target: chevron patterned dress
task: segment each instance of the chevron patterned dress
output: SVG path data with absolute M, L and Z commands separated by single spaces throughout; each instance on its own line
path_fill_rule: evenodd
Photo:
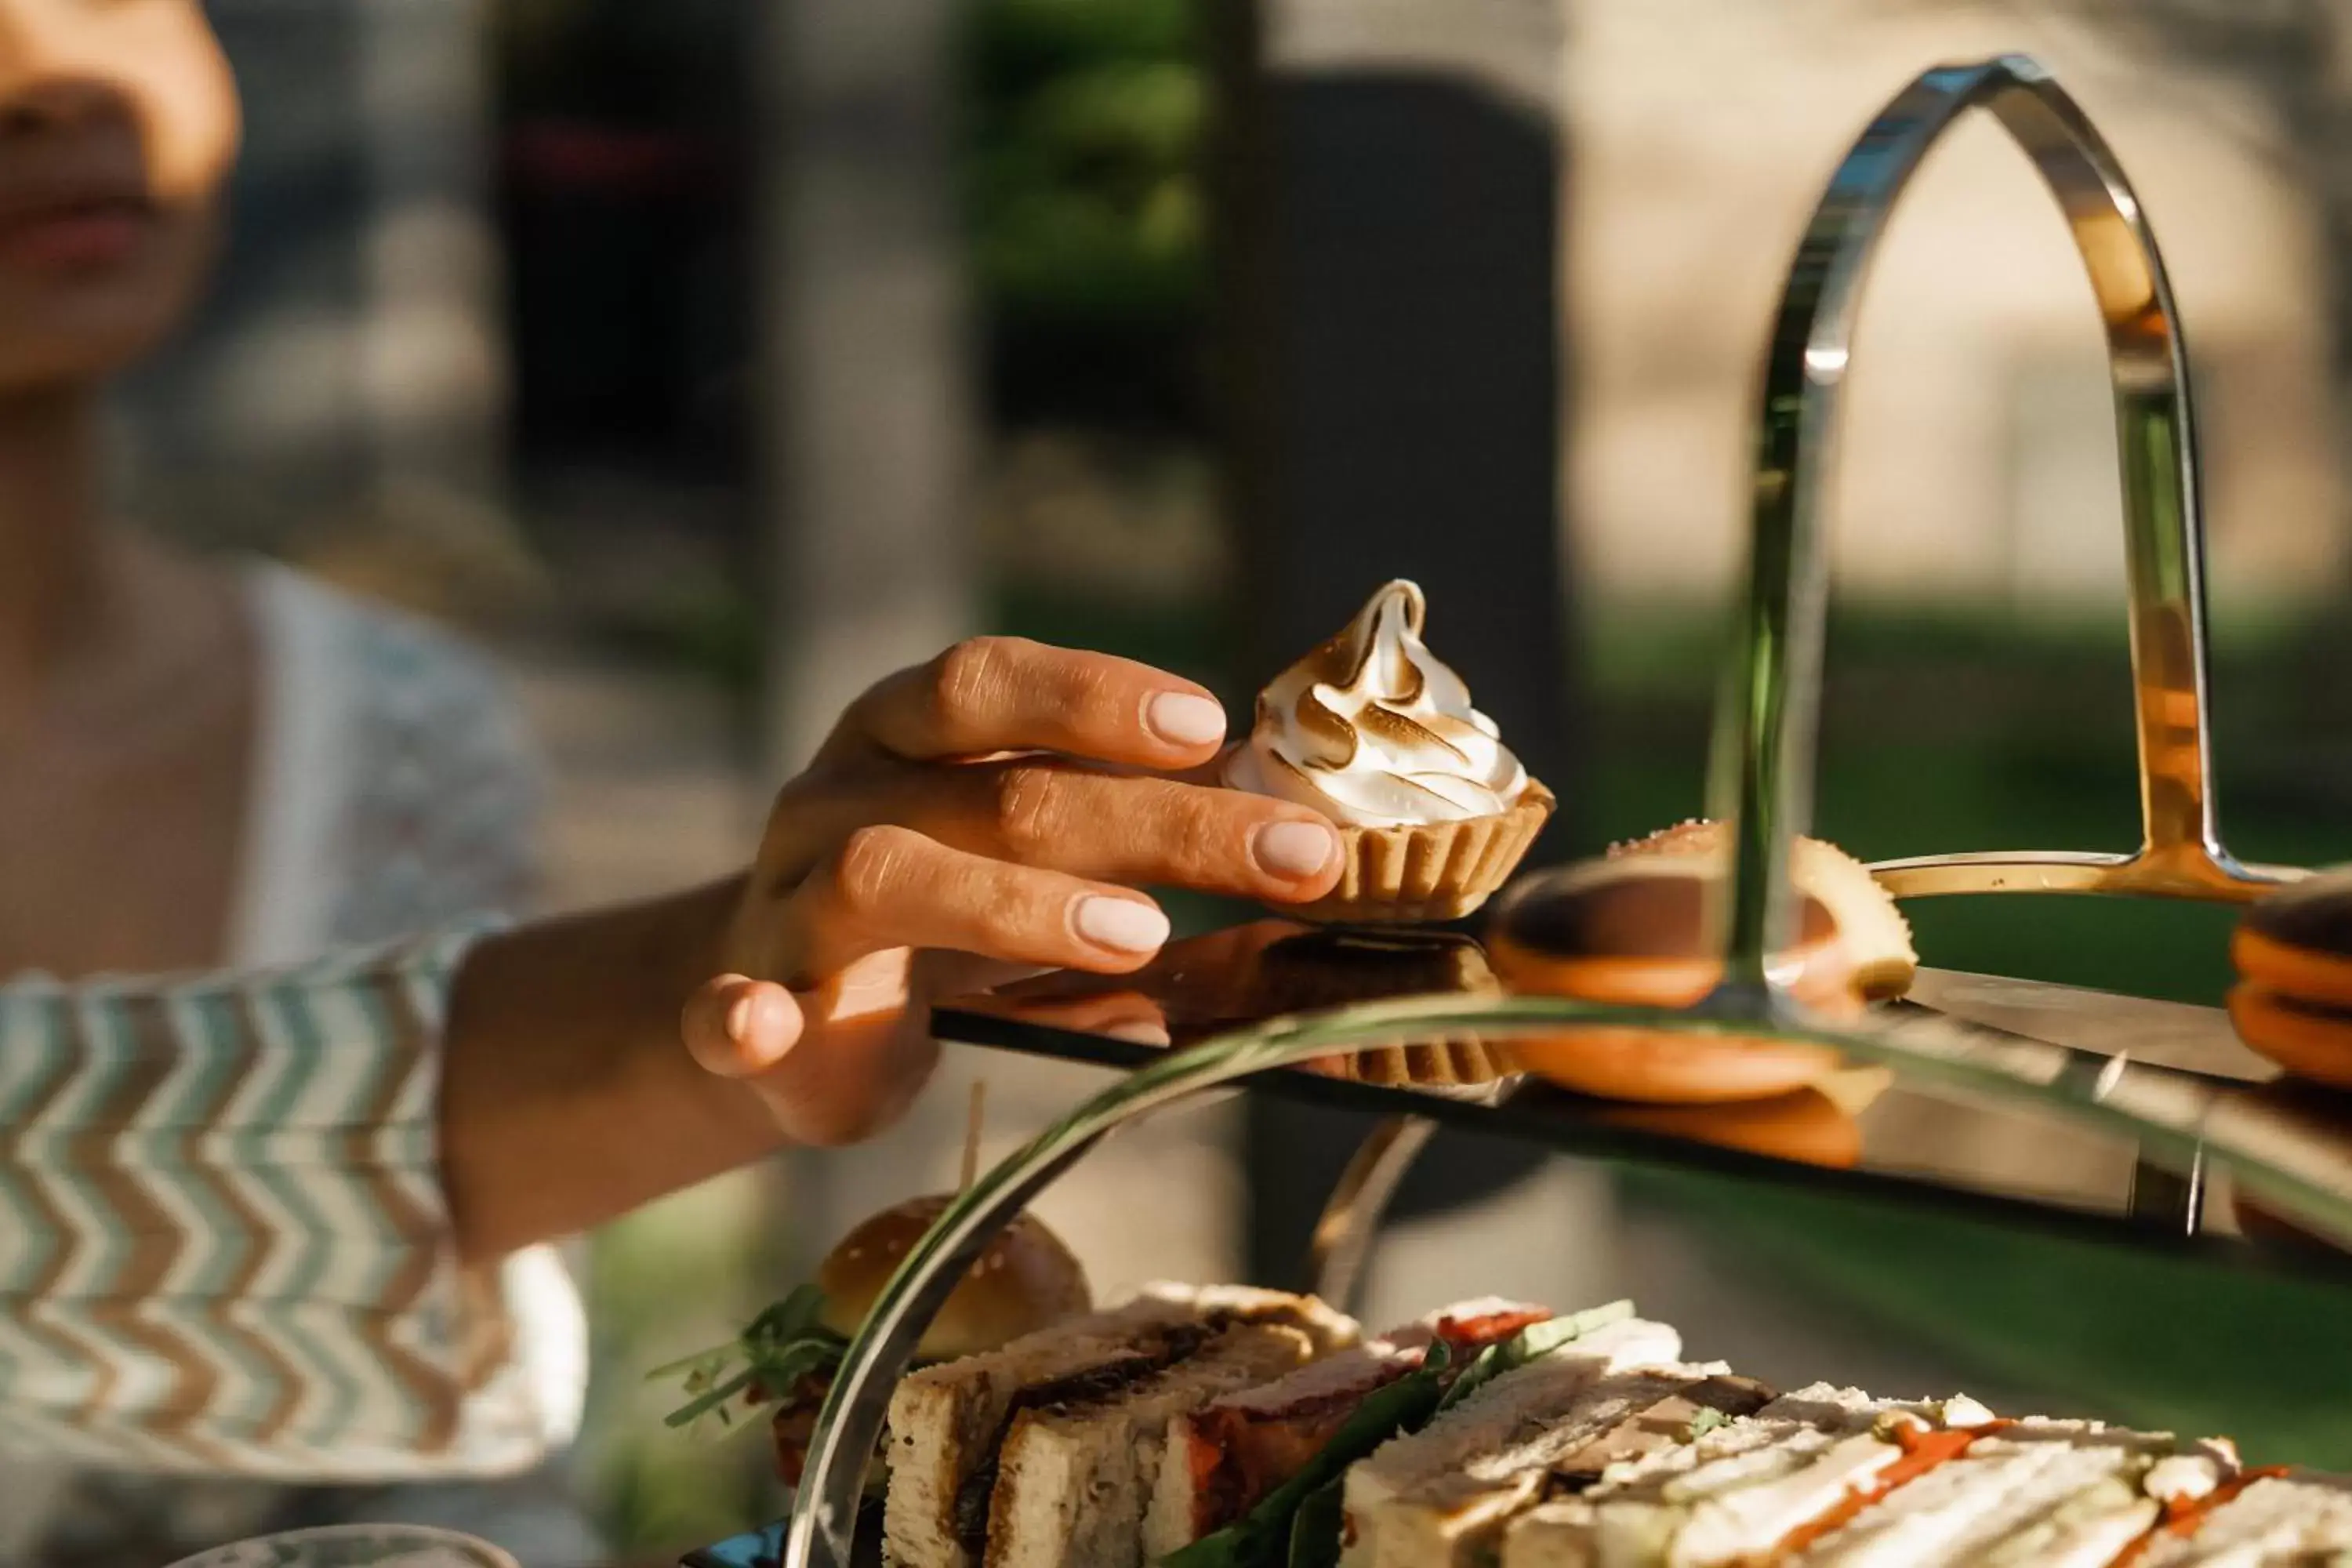
M 0 1568 L 106 1568 L 167 1562 L 228 1539 L 349 1519 L 450 1523 L 498 1540 L 529 1564 L 593 1561 L 593 1541 L 557 1468 L 533 1466 L 573 1435 L 586 1373 L 580 1304 L 553 1252 L 535 1248 L 485 1274 L 460 1271 L 450 1256 L 434 1142 L 440 1031 L 451 976 L 469 942 L 530 891 L 536 771 L 514 710 L 483 661 L 426 628 L 266 565 L 248 574 L 267 700 L 228 976 L 61 984 L 36 977 L 0 984 Z
M 508 1320 L 496 1289 L 457 1270 L 437 1182 L 434 1134 L 439 1033 L 450 974 L 470 935 L 461 931 L 311 963 L 256 979 L 63 986 L 36 979 L 0 988 L 0 1438 L 70 1458 L 142 1470 L 298 1479 L 361 1474 L 381 1479 L 509 1469 L 535 1458 L 544 1444 L 543 1416 L 512 1372 Z

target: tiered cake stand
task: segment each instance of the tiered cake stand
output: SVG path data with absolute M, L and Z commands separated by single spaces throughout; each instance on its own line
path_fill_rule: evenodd
M 1719 710 L 1713 805 L 1735 828 L 1721 987 L 1687 1011 L 1597 1005 L 1558 997 L 1363 988 L 1381 1000 L 1303 1014 L 1281 1005 L 1284 957 L 1323 941 L 1269 923 L 1181 947 L 1143 976 L 978 999 L 935 1014 L 941 1039 L 1132 1069 L 968 1188 L 909 1258 L 847 1350 L 789 1519 L 689 1557 L 700 1568 L 843 1568 L 875 1552 L 856 1538 L 862 1478 L 913 1347 L 970 1260 L 1025 1205 L 1121 1123 L 1211 1091 L 1243 1088 L 1374 1111 L 1384 1117 L 1331 1197 L 1305 1281 L 1346 1303 L 1384 1201 L 1433 1127 L 1443 1122 L 1627 1164 L 1704 1169 L 2182 1254 L 2219 1268 L 2284 1268 L 2352 1279 L 2352 1259 L 2323 1245 L 2268 1248 L 2207 1219 L 2221 1184 L 2315 1238 L 2352 1247 L 2352 1131 L 2304 1104 L 2236 1040 L 2221 1013 L 2000 978 L 1924 971 L 1909 999 L 1839 1027 L 1813 1016 L 1768 982 L 1764 957 L 1782 945 L 1786 858 L 1809 822 L 1826 589 L 1822 514 L 1836 416 L 1864 278 L 1890 208 L 1936 140 L 1971 110 L 1986 110 L 2028 155 L 2066 216 L 2103 313 L 2114 388 L 2125 506 L 2143 841 L 2130 856 L 2048 850 L 1922 857 L 1872 868 L 1897 899 L 1958 893 L 2070 893 L 2245 902 L 2303 872 L 2238 863 L 2220 843 L 2210 782 L 2202 545 L 2190 390 L 2176 310 L 2154 237 L 2112 152 L 2073 100 L 2031 58 L 2007 57 L 1927 71 L 1885 106 L 1839 165 L 1804 234 L 1780 304 L 1759 408 L 1749 585 Z M 1503 1074 L 1462 1070 L 1460 1047 L 1600 1025 L 1817 1041 L 1893 1071 L 1896 1094 L 1948 1117 L 2040 1118 L 2055 1137 L 2120 1148 L 2117 1179 L 2060 1194 L 2020 1184 L 1981 1156 L 1826 1164 L 1714 1139 Z M 1129 1045 L 1102 1026 L 1123 1008 L 1146 1010 L 1180 1048 Z

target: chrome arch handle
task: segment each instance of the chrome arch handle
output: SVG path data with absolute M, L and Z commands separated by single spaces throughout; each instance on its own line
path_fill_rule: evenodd
M 1971 109 L 1987 110 L 2027 155 L 2059 205 L 2090 279 L 2105 328 L 2122 473 L 2142 823 L 2142 847 L 2129 856 L 2039 851 L 1938 856 L 1872 868 L 1895 895 L 2058 890 L 2248 901 L 2300 871 L 2242 865 L 2220 843 L 2211 791 L 2202 523 L 2191 393 L 2177 310 L 2154 234 L 2112 151 L 2074 100 L 2031 58 L 2007 57 L 1927 70 L 1881 110 L 1832 175 L 1800 244 L 1776 316 L 1757 422 L 1748 589 L 1717 715 L 1711 808 L 1737 825 L 1726 931 L 1727 988 L 1764 995 L 1763 962 L 1784 932 L 1785 868 L 1791 839 L 1810 826 L 1827 577 L 1822 522 L 1839 401 L 1865 274 L 1886 218 L 1928 149 Z

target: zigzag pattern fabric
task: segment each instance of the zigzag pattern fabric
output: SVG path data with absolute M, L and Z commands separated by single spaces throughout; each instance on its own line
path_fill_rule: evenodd
M 494 1279 L 458 1268 L 438 1180 L 435 1120 L 441 1037 L 451 978 L 478 926 L 253 976 L 62 986 L 39 977 L 0 986 L 0 1444 L 112 1467 L 309 1479 L 493 1473 L 530 1462 L 548 1441 L 540 1399 L 514 1359 L 514 1335 Z

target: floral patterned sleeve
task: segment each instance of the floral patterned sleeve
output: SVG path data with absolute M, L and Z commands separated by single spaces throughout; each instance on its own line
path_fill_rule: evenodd
M 443 1022 L 456 967 L 480 928 L 469 928 L 259 974 L 60 984 L 37 977 L 0 986 L 0 1449 L 28 1446 L 68 1459 L 152 1470 L 320 1479 L 498 1474 L 525 1466 L 568 1436 L 577 1392 L 545 1386 L 514 1333 L 510 1280 L 458 1268 L 438 1179 L 435 1115 Z

